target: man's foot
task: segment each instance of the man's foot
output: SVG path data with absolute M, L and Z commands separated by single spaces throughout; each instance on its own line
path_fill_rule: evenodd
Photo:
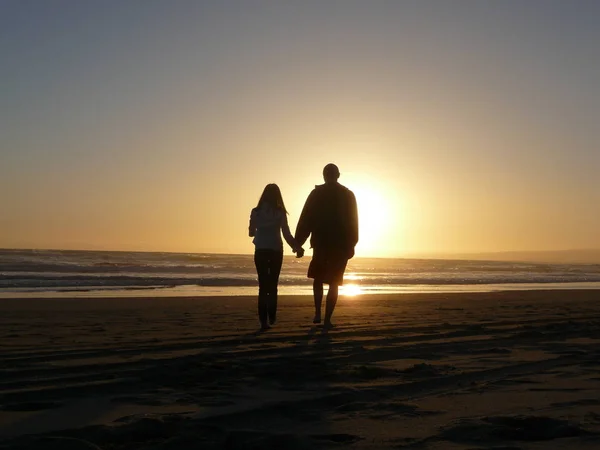
M 270 318 L 269 320 L 269 324 L 271 325 L 275 325 L 276 323 L 276 318 Z
M 321 316 L 319 315 L 315 315 L 313 319 L 313 323 L 316 324 L 322 323 L 321 322 Z
M 265 331 L 271 328 L 269 324 L 265 322 L 263 322 L 262 324 L 261 322 L 261 326 L 260 330 L 262 331 Z

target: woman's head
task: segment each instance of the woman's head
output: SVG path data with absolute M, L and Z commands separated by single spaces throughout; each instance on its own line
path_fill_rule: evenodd
M 285 213 L 287 213 L 283 200 L 281 192 L 277 184 L 272 183 L 267 185 L 264 189 L 257 206 L 258 208 L 262 205 L 267 205 L 275 209 L 281 210 Z

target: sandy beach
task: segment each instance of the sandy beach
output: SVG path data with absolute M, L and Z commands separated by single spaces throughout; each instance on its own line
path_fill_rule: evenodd
M 341 298 L 335 317 L 336 328 L 328 332 L 312 324 L 312 300 L 307 297 L 281 297 L 277 326 L 259 334 L 254 297 L 85 299 L 17 299 L 0 301 L 0 448 L 5 449 L 284 449 L 336 448 L 503 449 L 600 449 L 600 291 L 556 291 L 384 295 Z

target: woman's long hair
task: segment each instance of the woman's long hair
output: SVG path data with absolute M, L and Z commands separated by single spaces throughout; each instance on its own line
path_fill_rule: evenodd
M 274 209 L 282 210 L 286 215 L 288 210 L 286 210 L 280 189 L 277 184 L 272 183 L 267 185 L 266 185 L 260 198 L 258 202 L 257 207 L 258 208 L 263 204 L 268 205 Z

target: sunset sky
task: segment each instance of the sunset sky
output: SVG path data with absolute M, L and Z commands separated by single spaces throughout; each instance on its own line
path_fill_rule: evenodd
M 320 184 L 323 165 L 335 162 L 343 173 L 339 181 L 357 194 L 361 225 L 358 256 L 401 256 L 431 253 L 600 248 L 600 2 L 593 0 L 403 1 L 305 0 L 291 1 L 109 0 L 0 0 L 0 247 L 250 253 L 254 249 L 247 235 L 248 218 L 265 184 L 275 182 L 281 186 L 293 231 L 304 201 L 315 184 Z

